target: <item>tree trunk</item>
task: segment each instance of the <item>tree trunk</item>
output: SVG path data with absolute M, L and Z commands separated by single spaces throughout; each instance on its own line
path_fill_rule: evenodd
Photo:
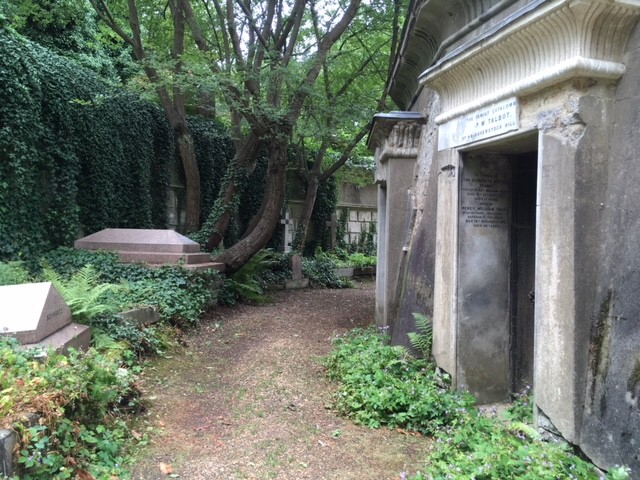
M 303 211 L 299 221 L 299 225 L 296 230 L 293 247 L 295 251 L 303 252 L 305 246 L 308 232 L 308 228 L 315 204 L 315 203 L 320 182 L 318 174 L 311 172 L 307 180 L 307 187 Z
M 185 231 L 189 233 L 197 231 L 200 225 L 200 207 L 201 201 L 200 182 L 200 178 L 192 135 L 189 130 L 183 129 L 178 129 L 176 136 L 178 149 L 185 175 L 186 191 L 186 210 Z
M 222 241 L 227 228 L 235 211 L 235 203 L 239 186 L 244 179 L 255 167 L 260 146 L 259 134 L 252 132 L 244 143 L 240 144 L 231 162 L 228 167 L 224 182 L 213 208 L 202 229 L 203 233 L 206 234 L 206 249 L 212 250 L 218 247 Z
M 215 261 L 221 262 L 226 265 L 226 273 L 234 273 L 250 260 L 252 256 L 264 247 L 270 239 L 278 222 L 284 201 L 286 186 L 286 173 L 288 140 L 274 141 L 271 145 L 271 150 L 267 175 L 265 182 L 265 193 L 260 211 L 256 214 L 257 220 L 253 229 L 243 238 L 216 258 Z

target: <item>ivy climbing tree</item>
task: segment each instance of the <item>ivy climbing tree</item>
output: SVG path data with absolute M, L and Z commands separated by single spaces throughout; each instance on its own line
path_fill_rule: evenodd
M 171 32 L 171 39 L 167 40 L 166 35 L 168 30 L 162 5 L 151 3 L 143 4 L 142 15 L 137 0 L 127 0 L 126 11 L 119 2 L 112 2 L 116 8 L 112 9 L 107 0 L 90 0 L 95 10 L 105 24 L 115 32 L 132 50 L 134 58 L 139 62 L 147 77 L 154 87 L 169 123 L 173 129 L 185 177 L 186 191 L 186 217 L 185 228 L 188 233 L 200 228 L 200 204 L 201 200 L 200 179 L 193 138 L 186 117 L 186 87 L 179 81 L 186 76 L 183 58 L 185 54 L 185 33 L 186 29 L 185 14 L 181 2 L 169 1 Z M 166 59 L 158 52 L 154 52 L 146 36 L 154 36 L 151 42 L 157 47 L 165 41 L 170 44 L 170 53 Z M 146 22 L 145 29 L 141 25 L 141 19 Z

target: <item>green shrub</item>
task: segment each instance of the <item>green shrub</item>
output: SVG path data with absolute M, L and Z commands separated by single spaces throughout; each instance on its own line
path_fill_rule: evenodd
M 61 276 L 69 276 L 87 264 L 93 265 L 99 276 L 100 281 L 105 283 L 124 284 L 124 289 L 115 294 L 110 293 L 112 301 L 121 306 L 147 305 L 158 307 L 163 320 L 178 324 L 184 323 L 195 324 L 205 311 L 216 302 L 218 289 L 223 280 L 217 271 L 190 271 L 178 265 L 168 265 L 158 268 L 149 268 L 141 264 L 121 264 L 114 253 L 85 251 L 66 248 L 60 248 L 47 254 L 44 259 Z
M 134 268 L 125 270 L 128 289 L 121 296 L 121 300 L 132 305 L 150 305 L 158 307 L 162 319 L 178 325 L 183 324 L 193 325 L 198 322 L 202 315 L 217 302 L 217 294 L 221 281 L 219 273 L 215 271 L 191 271 L 179 266 L 165 266 L 155 269 L 136 266 L 130 266 Z
M 351 286 L 349 281 L 336 275 L 335 271 L 337 267 L 337 263 L 327 254 L 319 250 L 313 258 L 305 257 L 303 259 L 302 266 L 303 272 L 310 280 L 313 285 L 317 287 L 336 288 L 345 288 Z
M 271 302 L 271 298 L 264 294 L 264 286 L 260 281 L 260 274 L 268 270 L 277 263 L 276 257 L 271 250 L 262 250 L 257 253 L 241 268 L 225 281 L 225 286 L 231 289 L 237 298 L 247 301 L 259 303 Z
M 473 400 L 470 396 L 450 391 L 445 377 L 438 374 L 433 366 L 425 360 L 411 357 L 404 348 L 388 346 L 386 339 L 371 329 L 366 330 L 356 329 L 345 338 L 336 339 L 331 355 L 326 360 L 329 376 L 340 383 L 335 402 L 338 410 L 358 423 L 374 428 L 382 426 L 399 427 L 427 434 L 433 434 L 443 427 L 456 424 L 464 417 Z
M 512 478 L 527 480 L 551 480 L 562 479 L 597 480 L 601 478 L 594 466 L 574 455 L 566 444 L 553 442 L 546 442 L 541 439 L 536 429 L 527 424 L 520 422 L 505 423 L 486 417 L 474 410 L 470 410 L 467 418 L 456 427 L 438 433 L 435 447 L 428 459 L 425 475 L 412 476 L 412 480 L 436 480 L 457 479 L 502 480 Z M 606 477 L 620 479 L 629 478 L 622 469 L 614 469 Z
M 3 427 L 14 426 L 20 431 L 21 442 L 19 461 L 22 471 L 21 480 L 74 478 L 81 470 L 86 470 L 97 478 L 108 478 L 112 475 L 121 475 L 124 444 L 133 442 L 127 425 L 113 414 L 133 411 L 139 407 L 135 373 L 130 369 L 123 368 L 119 359 L 92 349 L 85 353 L 72 350 L 67 357 L 51 352 L 44 358 L 38 350 L 22 350 L 14 339 L 1 337 L 0 342 L 0 416 Z M 20 418 L 26 411 L 41 414 L 41 421 L 34 427 L 20 426 Z
M 261 270 L 257 275 L 257 279 L 263 289 L 276 285 L 283 285 L 286 279 L 292 279 L 292 271 L 290 265 L 290 260 L 293 253 L 271 252 L 272 258 L 269 268 Z
M 43 273 L 45 280 L 53 283 L 62 296 L 69 307 L 75 320 L 81 323 L 90 323 L 92 319 L 99 315 L 111 312 L 115 312 L 119 306 L 106 298 L 107 294 L 111 294 L 111 300 L 122 291 L 122 287 L 118 285 L 100 282 L 98 273 L 92 265 L 88 264 L 72 275 L 70 279 L 66 280 L 49 267 L 44 266 Z
M 14 262 L 0 262 L 0 286 L 7 285 L 14 285 L 28 283 L 31 281 L 31 276 L 24 266 L 23 262 L 16 261 Z
M 594 466 L 575 455 L 566 444 L 543 441 L 535 428 L 521 420 L 528 420 L 532 408 L 527 392 L 519 397 L 506 416 L 510 420 L 491 418 L 483 415 L 472 406 L 474 399 L 469 395 L 450 391 L 443 377 L 437 374 L 432 364 L 423 359 L 416 359 L 408 355 L 404 348 L 388 346 L 386 339 L 372 330 L 355 329 L 345 337 L 337 339 L 332 352 L 325 362 L 329 376 L 340 384 L 335 400 L 338 411 L 352 418 L 358 423 L 375 428 L 382 426 L 399 427 L 435 436 L 434 447 L 426 462 L 425 471 L 409 478 L 413 480 L 503 480 L 508 479 L 541 480 L 571 479 L 578 480 L 597 480 L 601 478 Z M 629 470 L 623 467 L 615 467 L 605 477 L 611 480 L 629 480 Z
M 345 249 L 337 248 L 327 254 L 333 259 L 337 266 L 342 267 L 353 267 L 357 268 L 370 267 L 375 267 L 377 263 L 377 258 L 375 255 L 371 256 L 360 252 L 348 253 Z

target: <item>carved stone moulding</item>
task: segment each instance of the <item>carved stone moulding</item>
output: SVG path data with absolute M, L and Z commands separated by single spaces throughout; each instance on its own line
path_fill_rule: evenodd
M 587 78 L 617 81 L 625 72 L 623 53 L 629 37 L 640 16 L 640 0 L 557 0 L 553 1 L 538 1 L 535 8 L 529 5 L 514 13 L 500 24 L 447 55 L 421 75 L 420 81 L 440 94 L 443 106 L 442 113 L 435 119 L 438 124 L 511 96 L 529 94 L 573 78 Z
M 426 118 L 419 112 L 390 112 L 378 114 L 374 116 L 374 123 L 369 136 L 368 145 L 370 149 L 380 148 L 379 159 L 383 162 L 391 157 L 398 158 L 411 158 L 417 156 L 418 147 L 420 134 L 422 126 L 426 122 Z

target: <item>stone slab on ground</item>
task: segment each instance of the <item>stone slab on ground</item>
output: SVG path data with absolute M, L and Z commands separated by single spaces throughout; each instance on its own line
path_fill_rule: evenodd
M 335 273 L 338 277 L 349 278 L 354 276 L 354 268 L 352 267 L 343 267 L 335 269 Z
M 156 323 L 160 320 L 159 312 L 157 308 L 153 307 L 141 307 L 134 309 L 123 312 L 120 313 L 120 316 L 131 320 L 139 325 L 147 325 L 151 324 Z
M 207 253 L 182 253 L 164 252 L 128 251 L 117 251 L 120 261 L 127 263 L 139 262 L 143 262 L 151 264 L 163 264 L 184 262 L 185 266 L 187 265 L 200 264 L 210 262 L 210 255 Z
M 2 311 L 0 318 L 0 334 L 5 334 L 17 338 L 20 343 L 36 343 L 71 323 L 71 311 L 58 291 L 50 282 L 24 284 L 4 286 L 0 287 L 0 303 Z

